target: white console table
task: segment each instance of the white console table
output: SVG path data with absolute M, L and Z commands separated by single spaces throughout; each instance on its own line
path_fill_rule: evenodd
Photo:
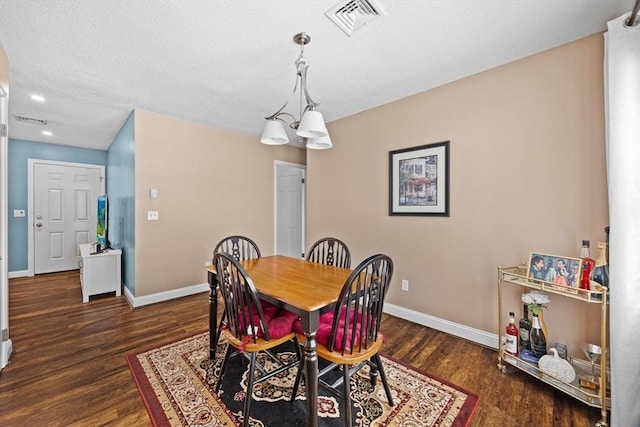
M 115 292 L 116 296 L 121 296 L 121 250 L 109 249 L 105 250 L 101 253 L 91 254 L 91 244 L 80 244 L 79 247 L 82 260 L 80 274 L 83 302 L 85 303 L 89 301 L 89 296 L 110 292 Z

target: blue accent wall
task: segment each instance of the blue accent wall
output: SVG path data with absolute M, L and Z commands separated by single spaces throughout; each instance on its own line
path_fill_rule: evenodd
M 135 295 L 135 139 L 135 112 L 132 112 L 118 133 L 108 150 L 107 187 L 109 199 L 109 238 L 112 247 L 122 249 L 122 280 L 127 288 Z
M 8 150 L 8 214 L 8 272 L 24 271 L 28 269 L 28 159 L 35 159 L 100 165 L 107 166 L 107 152 L 102 150 L 96 150 L 12 139 L 9 139 Z M 13 218 L 13 210 L 25 210 L 25 217 Z

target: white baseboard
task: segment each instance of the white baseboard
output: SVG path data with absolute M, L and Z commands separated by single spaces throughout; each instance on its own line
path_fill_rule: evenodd
M 497 334 L 490 333 L 446 320 L 388 303 L 384 304 L 384 312 L 397 317 L 453 335 L 466 339 L 491 348 L 498 349 L 498 338 Z
M 2 341 L 0 345 L 0 370 L 1 370 L 8 364 L 10 356 L 12 352 L 12 342 L 9 338 L 8 340 Z
M 134 308 L 156 303 L 204 292 L 209 292 L 210 288 L 208 283 L 204 283 L 157 293 L 138 297 L 134 296 L 128 288 L 124 285 L 124 295 L 130 306 Z
M 29 272 L 28 270 L 24 270 L 22 271 L 18 271 L 8 272 L 8 278 L 26 277 L 29 276 Z
M 384 311 L 389 314 L 406 320 L 466 339 L 491 348 L 498 349 L 498 338 L 497 334 L 490 333 L 429 315 L 388 303 L 385 303 Z M 181 288 L 143 296 L 139 297 L 135 297 L 125 285 L 124 290 L 124 295 L 130 305 L 134 308 L 182 297 L 203 292 L 208 292 L 210 289 L 208 283 L 203 283 Z

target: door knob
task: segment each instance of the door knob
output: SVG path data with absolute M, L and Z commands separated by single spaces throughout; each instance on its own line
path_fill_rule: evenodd
M 38 227 L 42 227 L 43 224 L 39 222 L 35 224 L 37 228 Z

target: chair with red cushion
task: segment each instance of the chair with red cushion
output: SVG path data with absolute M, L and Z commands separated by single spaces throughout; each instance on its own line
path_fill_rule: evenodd
M 297 366 L 301 357 L 298 342 L 292 327 L 293 322 L 297 319 L 297 315 L 281 309 L 272 305 L 263 307 L 253 283 L 247 272 L 233 256 L 224 252 L 214 254 L 214 263 L 218 277 L 218 284 L 225 304 L 226 324 L 222 331 L 222 336 L 228 343 L 221 370 L 220 377 L 216 386 L 216 393 L 220 389 L 229 358 L 238 354 L 250 355 L 249 377 L 243 412 L 243 425 L 248 427 L 250 408 L 254 385 L 261 383 L 290 368 Z M 297 353 L 296 361 L 285 363 L 280 356 L 269 351 L 288 341 L 293 341 L 294 348 Z M 266 352 L 273 361 L 277 362 L 280 366 L 268 372 L 256 361 L 256 357 L 259 352 Z M 262 374 L 258 379 L 254 377 L 257 368 Z
M 254 241 L 248 237 L 237 235 L 232 235 L 225 238 L 218 242 L 213 251 L 213 255 L 223 252 L 228 253 L 234 257 L 238 261 L 257 258 L 261 257 L 260 249 Z M 215 348 L 219 342 L 220 332 L 225 323 L 226 314 L 223 312 L 219 322 L 218 328 L 216 332 L 215 343 L 210 347 Z
M 345 243 L 338 239 L 331 237 L 325 237 L 315 242 L 308 251 L 306 258 L 308 261 L 320 263 L 327 265 L 345 268 L 350 268 L 351 262 L 350 252 Z
M 344 420 L 347 426 L 351 424 L 350 377 L 366 365 L 370 366 L 372 373 L 379 372 L 389 404 L 394 405 L 392 395 L 385 376 L 383 364 L 379 355 L 384 339 L 380 331 L 384 299 L 389 288 L 393 271 L 393 261 L 386 255 L 380 254 L 367 258 L 355 268 L 344 284 L 335 308 L 331 314 L 322 316 L 321 323 L 316 335 L 318 357 L 327 361 L 329 365 L 320 371 L 318 377 L 319 385 L 345 401 Z M 294 386 L 291 400 L 295 399 L 303 370 L 304 360 L 302 360 Z M 343 374 L 332 383 L 328 383 L 323 377 L 339 368 Z M 375 386 L 376 376 L 372 375 L 372 385 Z M 299 328 L 296 324 L 294 330 Z M 301 359 L 305 359 L 303 353 Z

